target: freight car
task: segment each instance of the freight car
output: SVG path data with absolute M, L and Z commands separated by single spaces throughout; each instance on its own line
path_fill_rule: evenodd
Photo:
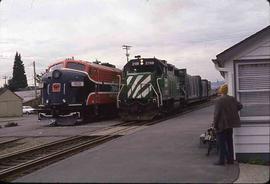
M 75 123 L 83 122 L 87 120 L 90 120 L 102 114 L 115 114 L 117 110 L 116 105 L 117 92 L 119 91 L 122 71 L 109 63 L 91 62 L 72 59 L 61 61 L 49 66 L 47 72 L 43 75 L 41 85 L 40 83 L 41 95 L 41 103 L 40 108 L 38 111 L 38 115 L 39 119 L 51 118 L 55 124 L 62 121 L 71 121 Z
M 187 74 L 186 69 L 179 69 L 172 65 L 167 63 L 167 61 L 154 58 L 145 58 L 137 57 L 136 59 L 132 59 L 124 66 L 123 73 L 123 79 L 121 88 L 117 98 L 117 105 L 119 109 L 119 114 L 123 120 L 148 120 L 153 119 L 157 114 L 166 113 L 182 108 L 191 103 L 208 99 L 210 88 L 208 80 L 202 80 L 200 76 L 191 76 Z

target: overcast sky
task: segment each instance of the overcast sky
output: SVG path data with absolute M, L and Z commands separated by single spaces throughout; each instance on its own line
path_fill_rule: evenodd
M 130 52 L 132 59 L 136 54 L 145 57 L 154 57 L 165 60 L 179 68 L 187 68 L 187 72 L 192 75 L 199 75 L 211 81 L 222 80 L 221 76 L 215 69 L 212 61 L 219 53 L 258 31 L 270 24 L 269 3 L 265 0 L 2 0 L 0 6 L 0 87 L 4 83 L 3 76 L 12 76 L 12 69 L 16 50 L 21 54 L 25 67 L 29 85 L 33 84 L 33 74 L 32 63 L 35 59 L 38 73 L 45 71 L 48 65 L 60 60 L 73 56 L 77 59 L 92 61 L 97 59 L 103 62 L 109 62 L 122 69 L 126 61 L 125 52 L 122 48 L 123 44 L 132 45 Z

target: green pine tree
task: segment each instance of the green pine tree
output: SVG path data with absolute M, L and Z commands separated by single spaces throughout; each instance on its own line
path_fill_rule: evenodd
M 27 81 L 26 74 L 25 76 L 25 71 L 23 63 L 21 59 L 21 55 L 16 52 L 15 58 L 14 61 L 13 72 L 13 76 L 11 80 L 9 80 L 9 89 L 13 91 L 14 91 L 20 88 L 24 88 L 28 86 Z

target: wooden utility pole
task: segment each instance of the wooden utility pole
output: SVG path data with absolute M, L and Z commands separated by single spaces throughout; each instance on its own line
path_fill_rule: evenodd
M 124 45 L 121 47 L 125 50 L 126 50 L 127 63 L 129 61 L 129 57 L 128 59 L 129 55 L 128 50 L 130 50 L 131 46 L 125 45 Z
M 33 61 L 33 65 L 34 75 L 34 80 L 35 94 L 35 99 L 37 99 L 37 95 L 36 82 L 36 72 L 35 65 L 35 61 Z
M 3 76 L 3 78 L 5 81 L 4 87 L 8 86 L 7 85 L 6 82 L 7 76 Z

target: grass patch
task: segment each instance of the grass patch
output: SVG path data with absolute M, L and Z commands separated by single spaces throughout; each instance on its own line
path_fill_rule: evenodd
M 241 162 L 244 163 L 249 164 L 262 165 L 267 165 L 268 166 L 270 164 L 269 161 L 264 160 L 260 158 L 253 158 L 246 161 Z

